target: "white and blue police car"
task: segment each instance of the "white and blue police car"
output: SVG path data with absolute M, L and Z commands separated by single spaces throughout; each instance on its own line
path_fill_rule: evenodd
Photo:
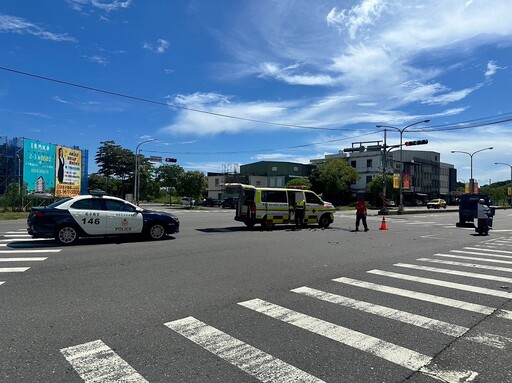
M 163 239 L 167 234 L 179 233 L 179 218 L 169 213 L 147 210 L 122 199 L 97 193 L 93 195 L 82 195 L 70 198 L 65 198 L 47 206 L 33 207 L 27 221 L 28 227 L 27 232 L 34 238 L 53 238 L 63 245 L 69 245 L 76 244 L 80 237 L 111 236 L 142 234 L 153 240 Z

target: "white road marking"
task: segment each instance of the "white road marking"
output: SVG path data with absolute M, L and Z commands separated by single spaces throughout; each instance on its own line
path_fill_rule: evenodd
M 4 234 L 4 237 L 26 237 L 31 238 L 31 235 L 27 234 L 23 234 L 19 233 L 17 234 L 6 234 L 8 233 Z
M 488 315 L 492 314 L 495 310 L 494 308 L 486 306 L 439 296 L 417 292 L 410 290 L 402 289 L 353 279 L 344 277 L 333 279 L 333 281 L 376 291 L 405 297 L 446 306 L 483 314 Z
M 30 253 L 57 253 L 62 251 L 62 249 L 14 249 L 10 250 L 0 250 L 0 254 L 4 254 L 23 253 L 25 254 Z
M 0 262 L 12 262 L 39 261 L 43 261 L 47 259 L 47 257 L 18 257 L 14 258 L 0 258 Z
M 328 302 L 361 311 L 415 326 L 455 337 L 460 337 L 466 334 L 471 329 L 469 328 L 431 318 L 392 308 L 350 298 L 303 286 L 290 291 Z M 468 340 L 501 349 L 512 346 L 512 339 L 502 336 L 489 333 L 478 334 L 467 337 Z
M 483 248 L 475 247 L 476 248 L 470 247 L 465 247 L 464 249 L 472 250 L 476 250 L 492 252 L 497 252 L 501 253 L 512 254 L 512 251 L 492 249 L 486 249 L 482 247 Z
M 452 289 L 467 291 L 487 295 L 509 299 L 512 298 L 512 293 L 485 288 L 478 287 L 470 285 L 456 283 L 439 280 L 428 278 L 419 277 L 403 274 L 374 269 L 374 270 L 367 271 L 367 273 L 389 277 L 404 280 L 412 281 L 420 283 L 444 287 Z
M 426 367 L 432 362 L 432 358 L 428 356 L 406 348 L 360 332 L 341 326 L 307 315 L 258 299 L 255 299 L 237 304 L 268 316 L 311 332 L 320 335 L 356 349 L 363 351 L 391 362 L 405 368 L 435 376 L 449 382 L 457 382 L 466 381 L 469 376 L 474 376 L 475 372 L 459 371 L 447 371 Z
M 499 263 L 508 264 L 512 264 L 512 261 L 500 260 L 485 258 L 474 257 L 468 256 L 460 256 L 462 255 L 447 254 L 437 253 L 433 255 L 435 256 L 446 257 L 459 259 L 470 260 L 486 262 Z
M 80 376 L 85 383 L 119 383 L 123 382 L 138 383 L 147 383 L 149 382 L 140 375 L 125 361 L 103 342 L 99 340 L 62 349 L 60 351 L 66 359 Z
M 31 267 L 13 267 L 9 268 L 0 268 L 0 273 L 4 273 L 19 272 L 24 272 L 30 268 Z
M 509 268 L 497 266 L 483 265 L 472 263 L 468 263 L 452 261 L 442 260 L 427 258 L 419 258 L 418 261 L 422 261 L 426 262 L 442 264 L 457 266 L 461 266 L 475 268 L 491 270 L 507 272 L 512 272 L 512 268 Z
M 53 241 L 53 239 L 45 239 L 37 238 L 39 239 L 29 238 L 10 238 L 8 239 L 0 239 L 0 242 L 22 242 L 26 241 L 35 242 L 46 242 Z
M 485 274 L 474 273 L 455 270 L 446 269 L 424 266 L 410 264 L 398 263 L 392 266 L 407 268 L 416 270 L 431 271 L 429 272 L 439 273 L 462 276 L 480 279 L 498 281 L 508 283 L 512 283 L 512 278 L 502 277 Z
M 500 258 L 505 258 L 512 259 L 512 256 L 499 254 L 486 253 L 482 251 L 477 252 L 464 250 L 450 250 L 451 253 L 475 255 L 484 256 L 488 256 Z
M 4 281 L 0 281 L 0 285 L 4 284 L 6 282 Z
M 182 319 L 166 323 L 164 325 L 230 363 L 245 372 L 263 382 L 275 383 L 300 382 L 322 383 L 323 381 L 285 362 L 266 353 L 192 317 L 187 317 Z

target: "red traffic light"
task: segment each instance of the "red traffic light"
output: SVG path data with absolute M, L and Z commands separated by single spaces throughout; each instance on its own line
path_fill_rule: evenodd
M 177 162 L 177 159 L 175 158 L 165 158 L 165 162 L 173 162 L 173 163 Z
M 426 139 L 424 140 L 418 140 L 405 142 L 405 146 L 410 146 L 419 145 L 428 144 L 428 140 Z

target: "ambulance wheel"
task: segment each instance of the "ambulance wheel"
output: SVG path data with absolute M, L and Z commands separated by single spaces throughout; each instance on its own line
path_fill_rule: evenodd
M 158 240 L 162 239 L 165 235 L 165 229 L 162 224 L 158 223 L 155 223 L 150 227 L 148 231 L 148 235 L 151 240 Z
M 247 221 L 245 222 L 244 222 L 247 227 L 250 228 L 254 227 L 255 223 L 254 221 Z
M 318 224 L 319 224 L 320 228 L 328 228 L 331 222 L 329 216 L 326 214 L 324 214 L 324 215 L 320 217 Z
M 261 223 L 263 229 L 266 230 L 270 230 L 272 229 L 274 225 L 272 221 L 269 220 L 265 217 Z
M 56 241 L 60 243 L 62 245 L 73 245 L 77 243 L 79 238 L 78 232 L 76 228 L 70 225 L 64 225 L 59 228 L 57 232 L 55 237 Z

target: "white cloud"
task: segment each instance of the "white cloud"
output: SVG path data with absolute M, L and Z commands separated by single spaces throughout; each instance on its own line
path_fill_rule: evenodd
M 132 3 L 132 0 L 126 0 L 122 1 L 118 0 L 101 0 L 67 0 L 67 2 L 72 9 L 79 11 L 83 11 L 89 8 L 95 8 L 103 11 L 108 12 L 116 11 L 120 9 L 125 9 L 130 7 Z
M 64 100 L 58 96 L 54 96 L 53 95 L 52 100 L 56 101 L 60 103 L 68 104 L 72 104 L 73 103 L 65 100 Z
M 497 66 L 495 61 L 489 61 L 487 64 L 487 69 L 485 73 L 486 78 L 487 77 L 491 77 L 495 75 L 498 69 L 504 69 Z
M 339 26 L 345 26 L 348 30 L 351 38 L 355 38 L 359 29 L 367 25 L 372 25 L 379 17 L 386 5 L 386 1 L 380 0 L 364 0 L 351 9 L 347 10 L 338 11 L 337 8 L 333 8 L 329 13 L 326 18 L 327 23 Z
M 156 44 L 153 44 L 145 42 L 143 44 L 143 48 L 157 53 L 163 53 L 167 50 L 169 46 L 169 42 L 167 40 L 161 39 L 157 39 L 157 40 Z
M 93 56 L 81 56 L 83 57 L 89 61 L 93 63 L 99 64 L 102 65 L 106 65 L 109 63 L 107 59 L 101 56 L 95 55 Z
M 32 23 L 22 18 L 1 14 L 0 15 L 0 33 L 14 33 L 24 35 L 32 35 L 42 39 L 54 41 L 67 41 L 74 42 L 77 40 L 67 34 L 58 34 L 50 32 L 46 30 L 42 27 Z

